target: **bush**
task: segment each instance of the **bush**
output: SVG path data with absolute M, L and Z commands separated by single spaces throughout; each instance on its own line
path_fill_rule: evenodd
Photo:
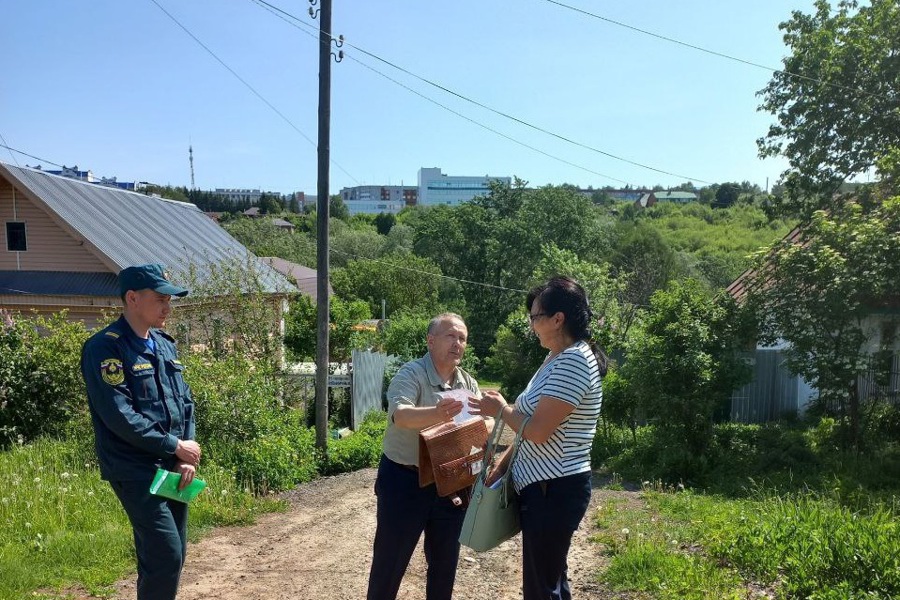
M 601 418 L 598 425 L 592 445 L 591 452 L 591 463 L 592 467 L 599 467 L 606 463 L 609 459 L 620 455 L 633 441 L 631 430 L 611 423 L 606 418 Z
M 49 318 L 35 316 L 13 318 L 8 315 L 0 315 L 0 447 L 7 447 L 11 441 L 30 441 L 42 435 L 63 435 L 70 418 L 86 412 L 85 390 L 80 368 L 80 349 L 89 334 L 82 324 L 67 322 L 65 313 L 59 313 Z
M 195 354 L 184 358 L 186 379 L 191 386 L 196 408 L 197 438 L 204 450 L 204 457 L 224 467 L 234 470 L 240 484 L 258 491 L 282 490 L 313 478 L 317 472 L 316 464 L 315 435 L 306 427 L 304 411 L 284 406 L 282 400 L 284 389 L 278 374 L 261 362 L 252 362 L 235 354 L 211 361 L 208 355 Z
M 382 452 L 382 442 L 387 420 L 386 412 L 374 411 L 367 414 L 358 430 L 350 436 L 333 442 L 329 445 L 328 454 L 320 469 L 322 474 L 329 475 L 357 470 L 364 468 L 377 466 Z

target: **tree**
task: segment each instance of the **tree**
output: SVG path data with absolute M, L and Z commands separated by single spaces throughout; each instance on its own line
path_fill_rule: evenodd
M 758 142 L 760 157 L 783 155 L 789 160 L 790 169 L 783 174 L 785 193 L 774 199 L 773 210 L 807 216 L 816 209 L 833 207 L 834 193 L 842 182 L 870 170 L 890 148 L 900 147 L 900 70 L 896 63 L 900 50 L 900 4 L 895 0 L 871 0 L 870 5 L 859 7 L 856 0 L 841 0 L 834 11 L 827 0 L 817 0 L 813 15 L 794 10 L 790 19 L 779 25 L 791 54 L 783 60 L 784 69 L 775 72 L 769 84 L 759 93 L 764 99 L 759 109 L 773 114 L 777 121 Z
M 555 275 L 566 275 L 574 278 L 585 288 L 594 317 L 591 327 L 592 339 L 608 353 L 621 348 L 636 315 L 632 307 L 626 307 L 620 302 L 624 286 L 610 277 L 608 264 L 597 264 L 581 260 L 572 252 L 558 249 L 551 243 L 542 248 L 543 256 L 529 282 L 536 284 L 543 282 Z M 502 384 L 502 392 L 511 397 L 517 396 L 524 388 L 547 354 L 531 331 L 522 299 L 520 307 L 511 313 L 500 327 L 486 363 Z
M 396 223 L 396 216 L 392 213 L 380 213 L 374 217 L 374 223 L 379 234 L 384 235 L 388 235 L 391 230 Z
M 329 210 L 331 218 L 347 221 L 350 217 L 349 210 L 339 194 L 335 194 L 330 197 L 329 202 Z
M 284 210 L 280 198 L 270 194 L 264 193 L 260 197 L 259 204 L 261 212 L 265 214 L 279 214 Z
M 299 201 L 296 193 L 291 193 L 289 201 L 289 211 L 296 214 L 301 212 Z
M 715 193 L 715 200 L 712 207 L 719 208 L 726 208 L 732 206 L 737 202 L 741 192 L 741 184 L 735 183 L 730 183 L 726 182 L 719 186 Z
M 350 260 L 345 267 L 334 272 L 332 282 L 335 292 L 342 297 L 360 299 L 368 303 L 372 316 L 381 314 L 382 300 L 386 305 L 386 314 L 390 315 L 399 310 L 416 308 L 426 313 L 432 313 L 437 309 L 441 270 L 429 259 L 412 255 L 390 255 L 377 260 L 365 259 Z
M 619 239 L 614 247 L 611 260 L 617 279 L 626 280 L 625 300 L 634 306 L 648 306 L 651 295 L 656 291 L 663 288 L 682 271 L 675 253 L 655 229 L 643 222 L 636 225 L 629 225 Z
M 618 390 L 624 398 L 631 397 L 657 426 L 674 434 L 675 439 L 694 456 L 704 455 L 712 436 L 712 425 L 715 415 L 726 406 L 734 389 L 749 379 L 749 371 L 739 358 L 737 350 L 744 344 L 749 332 L 746 319 L 742 319 L 731 298 L 725 295 L 711 297 L 696 280 L 689 279 L 674 283 L 652 295 L 650 309 L 643 324 L 629 348 L 628 359 L 618 371 L 626 387 Z M 618 407 L 622 414 L 634 414 L 634 410 Z
M 874 322 L 868 318 L 873 312 L 897 302 L 897 283 L 900 277 L 900 198 L 896 197 L 867 212 L 858 204 L 851 204 L 829 211 L 817 211 L 799 239 L 786 239 L 775 245 L 771 251 L 759 257 L 755 275 L 749 283 L 748 306 L 757 312 L 761 325 L 762 341 L 771 343 L 780 337 L 790 343 L 787 364 L 792 371 L 801 375 L 818 389 L 822 404 L 837 406 L 848 433 L 846 440 L 859 447 L 862 421 L 856 378 L 871 365 L 870 340 L 881 338 L 881 344 L 890 347 L 896 332 L 873 330 Z
M 331 218 L 330 227 L 331 264 L 335 267 L 344 267 L 352 260 L 365 259 L 375 259 L 382 255 L 385 244 L 385 237 L 378 234 L 373 225 L 368 225 L 361 227 L 351 227 L 344 221 Z
M 349 362 L 355 335 L 353 326 L 370 317 L 368 304 L 360 300 L 347 301 L 335 296 L 330 299 L 329 360 L 333 362 Z M 284 342 L 293 357 L 302 360 L 314 360 L 316 355 L 317 317 L 317 309 L 310 296 L 302 295 L 291 301 L 285 321 L 286 328 Z

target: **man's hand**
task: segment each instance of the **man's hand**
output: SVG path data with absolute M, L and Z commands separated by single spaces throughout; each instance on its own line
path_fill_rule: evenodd
M 196 467 L 199 463 L 201 452 L 199 444 L 192 440 L 179 440 L 175 452 L 176 457 L 182 462 Z
M 175 467 L 177 473 L 181 474 L 181 478 L 178 487 L 179 492 L 192 482 L 195 476 L 196 468 L 194 465 L 184 462 L 178 462 Z
M 457 415 L 461 413 L 463 408 L 463 402 L 451 397 L 446 397 L 440 399 L 435 406 L 437 413 L 441 420 L 445 422 L 453 419 Z

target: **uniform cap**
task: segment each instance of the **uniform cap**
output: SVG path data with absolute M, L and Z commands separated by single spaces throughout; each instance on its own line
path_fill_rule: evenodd
M 128 291 L 132 290 L 137 291 L 145 289 L 151 289 L 161 294 L 179 297 L 183 297 L 188 294 L 188 290 L 174 285 L 169 281 L 162 264 L 147 264 L 127 267 L 120 272 L 118 276 L 120 295 L 124 295 Z

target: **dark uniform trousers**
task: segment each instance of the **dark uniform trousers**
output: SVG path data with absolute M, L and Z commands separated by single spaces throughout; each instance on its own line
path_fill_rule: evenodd
M 367 600 L 392 600 L 396 598 L 403 576 L 420 537 L 424 531 L 424 551 L 427 563 L 426 600 L 449 600 L 452 596 L 460 549 L 459 538 L 465 513 L 464 509 L 454 506 L 448 498 L 438 496 L 434 484 L 420 488 L 417 471 L 396 463 L 382 455 L 375 485 L 377 500 L 377 524 Z
M 188 505 L 149 494 L 150 481 L 134 481 L 114 481 L 110 482 L 132 525 L 138 564 L 137 595 L 138 600 L 175 600 L 181 572 L 185 561 L 187 546 L 187 527 Z
M 519 496 L 523 546 L 523 600 L 571 600 L 567 574 L 567 557 L 572 537 L 587 510 L 591 494 L 591 472 L 577 474 L 530 484 L 523 488 Z

